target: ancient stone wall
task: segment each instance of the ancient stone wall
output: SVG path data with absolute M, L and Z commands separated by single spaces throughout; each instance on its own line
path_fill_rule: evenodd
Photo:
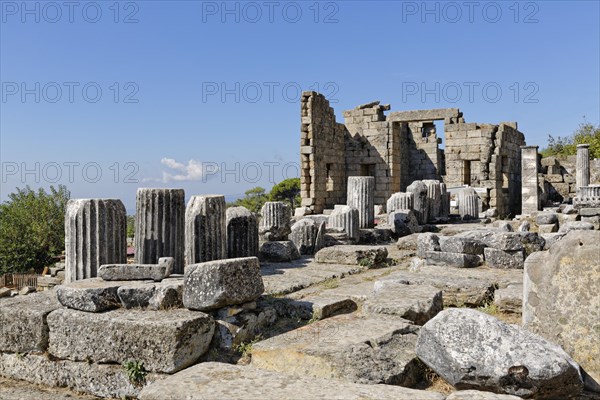
M 568 201 L 568 199 L 573 199 L 576 195 L 576 155 L 565 157 L 555 157 L 553 156 L 541 158 L 541 167 L 539 177 L 539 181 L 542 204 L 549 205 L 553 202 L 559 202 Z M 600 159 L 590 159 L 589 163 L 590 171 L 590 184 L 600 184 Z
M 390 105 L 381 105 L 379 101 L 365 104 L 343 112 L 344 124 L 337 123 L 333 110 L 324 96 L 315 92 L 304 92 L 302 97 L 301 174 L 302 206 L 308 207 L 316 214 L 337 204 L 346 204 L 346 179 L 351 176 L 375 176 L 374 204 L 383 205 L 393 193 L 404 191 L 415 180 L 433 179 L 443 181 L 449 188 L 466 185 L 487 188 L 481 195 L 483 208 L 496 207 L 503 216 L 520 212 L 520 146 L 525 144 L 524 135 L 517 130 L 516 123 L 487 124 L 465 123 L 462 112 L 456 108 L 392 112 L 386 116 L 384 112 L 390 110 Z M 444 132 L 436 132 L 435 121 L 444 121 Z M 441 149 L 441 134 L 445 134 L 447 148 Z
M 317 213 L 326 208 L 333 208 L 333 204 L 344 204 L 346 195 L 345 148 L 344 140 L 346 133 L 346 129 L 343 124 L 337 123 L 334 113 L 325 97 L 315 92 L 304 92 L 302 96 L 301 107 L 302 122 L 301 127 L 301 188 L 302 206 L 309 206 Z

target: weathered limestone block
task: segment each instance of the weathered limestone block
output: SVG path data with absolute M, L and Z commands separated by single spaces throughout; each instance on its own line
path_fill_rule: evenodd
M 452 236 L 448 237 L 444 236 L 439 237 L 440 250 L 443 252 L 448 252 L 469 254 L 476 255 L 482 255 L 486 246 L 481 242 L 475 239 L 469 238 L 460 237 Z
M 123 203 L 117 199 L 73 199 L 68 201 L 65 214 L 65 282 L 69 282 L 97 276 L 97 270 L 102 264 L 113 263 L 125 263 L 127 258 L 126 225 L 126 212 Z
M 341 228 L 345 232 L 349 239 L 358 241 L 360 235 L 359 226 L 359 217 L 357 209 L 346 205 L 336 205 L 333 211 L 329 216 L 328 225 L 331 228 Z
M 586 216 L 582 216 L 581 218 L 581 222 L 583 223 L 587 223 L 592 224 L 594 230 L 600 230 L 600 216 L 592 216 L 588 217 Z
M 252 366 L 273 371 L 283 372 L 317 378 L 339 379 L 359 383 L 381 383 L 408 386 L 414 385 L 422 372 L 416 363 L 414 349 L 418 327 L 396 316 L 376 314 L 361 318 L 355 314 L 345 314 L 314 322 L 306 326 L 268 339 L 254 344 L 252 350 Z
M 185 265 L 215 260 L 223 259 L 227 257 L 226 239 L 226 205 L 224 195 L 203 195 L 201 196 L 192 196 L 187 205 L 185 212 Z
M 391 195 L 391 197 L 387 200 L 386 209 L 388 214 L 400 209 L 403 210 L 412 210 L 414 201 L 414 194 L 411 192 L 406 193 L 398 192 Z
M 231 207 L 226 210 L 227 242 L 227 258 L 233 258 L 258 256 L 259 243 L 258 222 L 254 214 L 244 207 Z
M 423 326 L 419 332 L 416 351 L 420 359 L 449 383 L 458 389 L 469 388 L 530 398 L 568 398 L 581 392 L 583 384 L 577 363 L 559 346 L 516 325 L 509 325 L 492 316 L 468 308 L 451 308 L 443 311 Z
M 91 278 L 57 286 L 56 290 L 56 294 L 59 301 L 63 306 L 77 310 L 89 312 L 100 312 L 120 307 L 120 303 L 117 292 L 123 282 L 119 281 L 105 281 L 100 278 Z
M 0 300 L 0 352 L 12 352 L 16 353 L 35 352 L 43 352 L 47 349 L 49 332 L 46 320 L 49 313 L 59 308 L 60 305 L 52 291 L 32 294 L 27 296 L 18 296 L 11 298 L 5 298 Z
M 428 222 L 433 222 L 441 216 L 442 198 L 441 186 L 439 180 L 423 180 L 423 182 L 427 187 L 427 195 L 428 217 Z
M 47 318 L 50 331 L 49 351 L 53 356 L 74 361 L 87 361 L 105 363 L 122 363 L 129 360 L 141 361 L 147 371 L 171 373 L 178 371 L 196 362 L 207 350 L 213 335 L 215 324 L 213 319 L 207 314 L 180 309 L 163 311 L 115 310 L 103 313 L 89 313 L 67 309 L 59 309 L 49 314 Z
M 374 204 L 375 178 L 370 176 L 353 176 L 348 177 L 347 188 L 347 205 L 356 208 L 359 214 L 359 228 L 373 228 L 374 224 Z
M 517 400 L 522 398 L 516 396 L 487 392 L 475 390 L 461 390 L 452 393 L 447 396 L 445 400 Z
M 494 303 L 499 310 L 505 312 L 518 313 L 522 312 L 523 284 L 511 284 L 504 288 L 500 288 L 495 290 L 494 295 Z
M 526 215 L 530 215 L 538 211 L 540 203 L 538 193 L 538 183 L 537 162 L 538 146 L 521 146 L 521 177 L 522 183 L 521 187 L 522 201 L 522 214 Z
M 426 258 L 426 252 L 431 251 L 440 251 L 441 249 L 439 241 L 439 236 L 433 233 L 423 233 L 418 235 L 417 240 L 417 256 L 422 258 Z
M 321 249 L 315 256 L 315 261 L 319 263 L 324 263 L 358 265 L 363 265 L 369 267 L 374 266 L 378 266 L 386 260 L 388 253 L 387 249 L 382 246 L 369 246 L 347 245 L 339 245 Z
M 259 225 L 259 233 L 262 240 L 269 241 L 283 241 L 288 239 L 288 236 L 291 231 L 290 223 L 291 215 L 290 207 L 285 202 L 266 202 L 261 209 L 261 217 Z
M 397 237 L 409 235 L 413 233 L 417 233 L 421 231 L 418 221 L 415 214 L 413 210 L 407 209 L 396 209 L 396 210 L 388 214 L 388 223 L 391 227 L 392 231 Z
M 139 264 L 156 264 L 161 257 L 173 257 L 175 261 L 172 273 L 183 274 L 184 266 L 184 236 L 185 200 L 185 194 L 183 189 L 163 189 L 139 188 L 136 195 L 135 254 L 135 262 Z
M 579 187 L 587 187 L 590 182 L 589 150 L 589 144 L 577 144 L 576 167 L 576 188 L 579 193 Z
M 410 321 L 415 324 L 422 325 L 432 318 L 443 309 L 442 291 L 430 285 L 409 285 L 385 280 L 375 282 L 373 290 L 373 296 L 367 299 L 363 304 L 363 312 L 367 314 L 379 314 L 394 315 Z
M 413 193 L 413 210 L 414 210 L 418 220 L 421 225 L 426 224 L 429 218 L 428 211 L 427 195 L 428 191 L 427 185 L 426 185 L 421 181 L 415 181 L 406 188 L 407 192 Z
M 164 380 L 144 387 L 140 395 L 140 400 L 181 400 L 193 393 L 198 399 L 239 399 L 243 398 L 269 400 L 296 399 L 300 397 L 308 399 L 382 400 L 414 399 L 423 400 L 443 400 L 444 396 L 434 392 L 424 391 L 389 385 L 368 385 L 345 382 L 342 386 L 337 381 L 328 379 L 319 379 L 301 374 L 291 378 L 288 374 L 262 370 L 254 367 L 212 362 L 205 362 L 189 368 Z M 505 398 L 489 398 L 489 400 L 505 400 Z
M 253 257 L 210 261 L 204 263 L 187 265 L 184 280 L 183 301 L 185 308 L 203 311 L 215 309 L 230 305 L 240 304 L 255 300 L 263 293 L 264 289 L 258 258 Z
M 540 235 L 549 233 L 553 233 L 558 231 L 558 226 L 557 222 L 552 224 L 542 224 L 538 225 L 538 232 Z
M 292 225 L 289 238 L 295 245 L 301 255 L 314 254 L 315 243 L 318 230 L 317 224 L 314 220 L 307 218 L 303 218 Z
M 595 229 L 593 224 L 589 222 L 579 221 L 574 221 L 572 222 L 568 222 L 560 225 L 559 232 L 568 232 L 574 230 L 591 230 Z
M 458 199 L 459 213 L 463 220 L 467 220 L 478 219 L 479 215 L 479 207 L 480 199 L 473 188 L 466 188 L 459 191 L 458 195 Z
M 426 263 L 429 265 L 433 265 L 462 268 L 473 268 L 478 266 L 481 262 L 481 258 L 476 255 L 457 253 L 438 251 L 426 251 L 425 254 Z
M 524 256 L 522 250 L 509 250 L 505 251 L 489 247 L 484 249 L 484 257 L 487 265 L 493 268 L 512 268 L 521 269 L 523 268 Z
M 57 360 L 51 359 L 46 355 L 23 354 L 17 353 L 0 353 L 0 376 L 47 386 L 66 387 L 78 392 L 87 393 L 95 396 L 107 398 L 137 398 L 142 388 L 130 382 L 122 366 L 117 364 L 99 364 L 66 360 Z M 146 385 L 167 377 L 168 375 L 150 372 L 145 375 Z M 70 399 L 76 397 L 68 395 L 59 399 Z M 47 397 L 54 399 L 58 397 Z
M 269 241 L 261 243 L 259 249 L 259 257 L 261 261 L 274 262 L 288 262 L 300 258 L 300 254 L 293 241 L 287 240 L 289 241 Z
M 561 346 L 598 382 L 600 382 L 600 347 L 598 346 L 597 333 L 600 329 L 599 307 L 600 301 L 600 260 L 598 247 L 600 242 L 600 231 L 571 231 L 559 241 L 554 243 L 548 251 L 534 253 L 525 261 L 523 311 L 523 326 L 530 331 L 536 333 Z
M 558 223 L 558 217 L 556 213 L 541 213 L 537 215 L 535 219 L 537 224 L 540 225 L 553 224 Z
M 117 289 L 117 294 L 122 306 L 127 309 L 134 308 L 146 308 L 152 310 L 163 310 L 175 308 L 183 308 L 183 303 L 182 299 L 183 291 L 183 277 L 165 279 L 158 283 L 149 284 L 144 282 L 138 282 L 130 284 L 125 283 Z
M 109 281 L 143 280 L 153 280 L 157 282 L 169 277 L 172 271 L 174 262 L 174 258 L 170 257 L 160 257 L 157 264 L 109 264 L 101 265 L 98 271 L 98 275 L 104 280 Z

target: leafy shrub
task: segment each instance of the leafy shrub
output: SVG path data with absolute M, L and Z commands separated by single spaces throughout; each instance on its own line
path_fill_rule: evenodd
M 548 147 L 540 151 L 543 157 L 553 156 L 564 157 L 576 154 L 576 148 L 578 144 L 589 144 L 590 146 L 589 150 L 591 158 L 600 158 L 600 126 L 595 126 L 590 123 L 585 122 L 580 124 L 577 130 L 570 136 L 560 137 L 562 136 L 554 137 L 549 134 Z
M 70 193 L 64 185 L 59 185 L 58 190 L 51 186 L 48 193 L 41 187 L 37 192 L 32 190 L 27 186 L 23 189 L 17 188 L 17 192 L 9 194 L 9 200 L 0 205 L 0 274 L 34 271 L 40 272 L 53 261 L 53 257 L 61 253 L 65 245 L 64 232 L 65 209 Z

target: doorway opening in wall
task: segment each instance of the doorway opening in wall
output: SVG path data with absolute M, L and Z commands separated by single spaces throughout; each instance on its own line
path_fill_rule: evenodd
M 326 165 L 326 191 L 330 192 L 333 191 L 334 184 L 332 174 L 332 164 L 328 163 Z
M 441 150 L 445 148 L 445 128 L 444 121 L 442 120 L 436 120 L 435 122 L 434 120 L 435 129 L 438 139 L 438 146 Z
M 463 184 L 468 185 L 472 184 L 471 183 L 471 161 L 465 160 L 463 162 Z
M 375 174 L 376 164 L 361 164 L 361 170 L 360 172 L 361 176 L 371 176 L 375 177 Z

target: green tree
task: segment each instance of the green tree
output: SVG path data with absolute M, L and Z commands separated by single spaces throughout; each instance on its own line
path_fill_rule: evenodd
M 261 209 L 265 202 L 269 201 L 269 197 L 266 193 L 265 189 L 261 187 L 257 187 L 250 189 L 245 192 L 245 197 L 238 199 L 235 201 L 228 204 L 229 207 L 241 206 L 245 207 L 251 211 L 256 213 L 260 212 Z
M 300 178 L 290 178 L 284 180 L 273 187 L 270 192 L 269 197 L 271 201 L 286 201 L 293 209 L 300 205 L 301 200 L 300 195 Z
M 127 237 L 129 238 L 133 238 L 135 234 L 135 215 L 127 215 L 126 219 L 127 225 Z
M 590 146 L 589 150 L 591 158 L 600 158 L 600 125 L 596 126 L 587 122 L 583 122 L 572 135 L 563 137 L 559 136 L 556 138 L 549 134 L 548 143 L 548 147 L 540 151 L 543 157 L 553 156 L 564 157 L 576 154 L 576 148 L 578 144 L 589 144 Z
M 37 192 L 32 190 L 27 186 L 23 189 L 17 188 L 17 192 L 9 195 L 9 200 L 0 205 L 0 274 L 33 271 L 39 272 L 53 261 L 54 256 L 59 255 L 64 248 L 64 225 L 66 204 L 71 194 L 64 185 L 59 185 L 58 190 L 51 186 L 48 193 L 41 187 Z

